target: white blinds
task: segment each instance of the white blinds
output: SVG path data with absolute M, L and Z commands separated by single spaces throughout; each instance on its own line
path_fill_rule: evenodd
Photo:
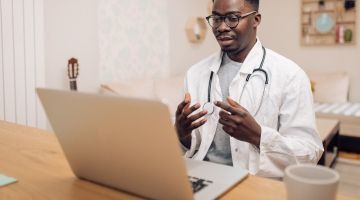
M 46 128 L 46 118 L 41 106 L 35 93 L 35 88 L 43 86 L 45 81 L 44 76 L 44 35 L 43 0 L 0 0 L 0 120 L 8 121 L 40 128 Z

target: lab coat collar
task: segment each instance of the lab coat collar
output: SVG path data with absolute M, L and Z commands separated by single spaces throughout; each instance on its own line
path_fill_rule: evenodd
M 257 41 L 249 53 L 246 57 L 242 66 L 239 71 L 239 73 L 250 74 L 254 71 L 253 70 L 259 66 L 261 62 L 263 54 L 262 45 L 259 39 L 257 37 Z M 220 51 L 216 56 L 211 65 L 210 70 L 216 74 L 218 71 L 221 65 L 224 53 L 223 51 Z

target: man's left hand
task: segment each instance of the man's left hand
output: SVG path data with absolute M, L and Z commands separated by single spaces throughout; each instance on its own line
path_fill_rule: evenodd
M 222 109 L 219 114 L 220 118 L 219 119 L 219 123 L 223 125 L 223 130 L 231 136 L 239 140 L 247 142 L 253 144 L 259 148 L 260 144 L 261 132 L 261 128 L 260 126 L 248 111 L 232 99 L 227 97 L 228 104 L 218 101 L 214 102 L 216 106 Z

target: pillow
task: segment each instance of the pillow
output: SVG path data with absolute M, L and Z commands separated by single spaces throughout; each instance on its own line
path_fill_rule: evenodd
M 127 82 L 114 82 L 101 84 L 101 88 L 100 92 L 104 94 L 111 94 L 124 96 L 137 98 L 150 99 L 154 99 L 156 98 L 154 90 L 154 81 L 151 79 L 140 79 L 138 80 L 130 80 Z
M 343 103 L 348 102 L 349 90 L 350 79 L 346 72 L 312 72 L 308 74 L 310 78 L 313 83 L 313 87 L 314 101 L 322 103 Z
M 178 105 L 184 98 L 184 76 L 175 76 L 173 77 L 163 78 L 155 80 L 154 86 L 155 90 L 155 94 L 157 98 L 161 100 L 164 103 L 168 105 L 172 116 L 175 116 L 175 113 Z

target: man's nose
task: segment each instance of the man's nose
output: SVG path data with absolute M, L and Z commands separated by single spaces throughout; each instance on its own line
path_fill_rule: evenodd
M 222 20 L 220 24 L 217 29 L 217 31 L 221 32 L 228 31 L 230 30 L 228 29 L 230 29 L 228 25 L 226 25 L 225 20 Z

